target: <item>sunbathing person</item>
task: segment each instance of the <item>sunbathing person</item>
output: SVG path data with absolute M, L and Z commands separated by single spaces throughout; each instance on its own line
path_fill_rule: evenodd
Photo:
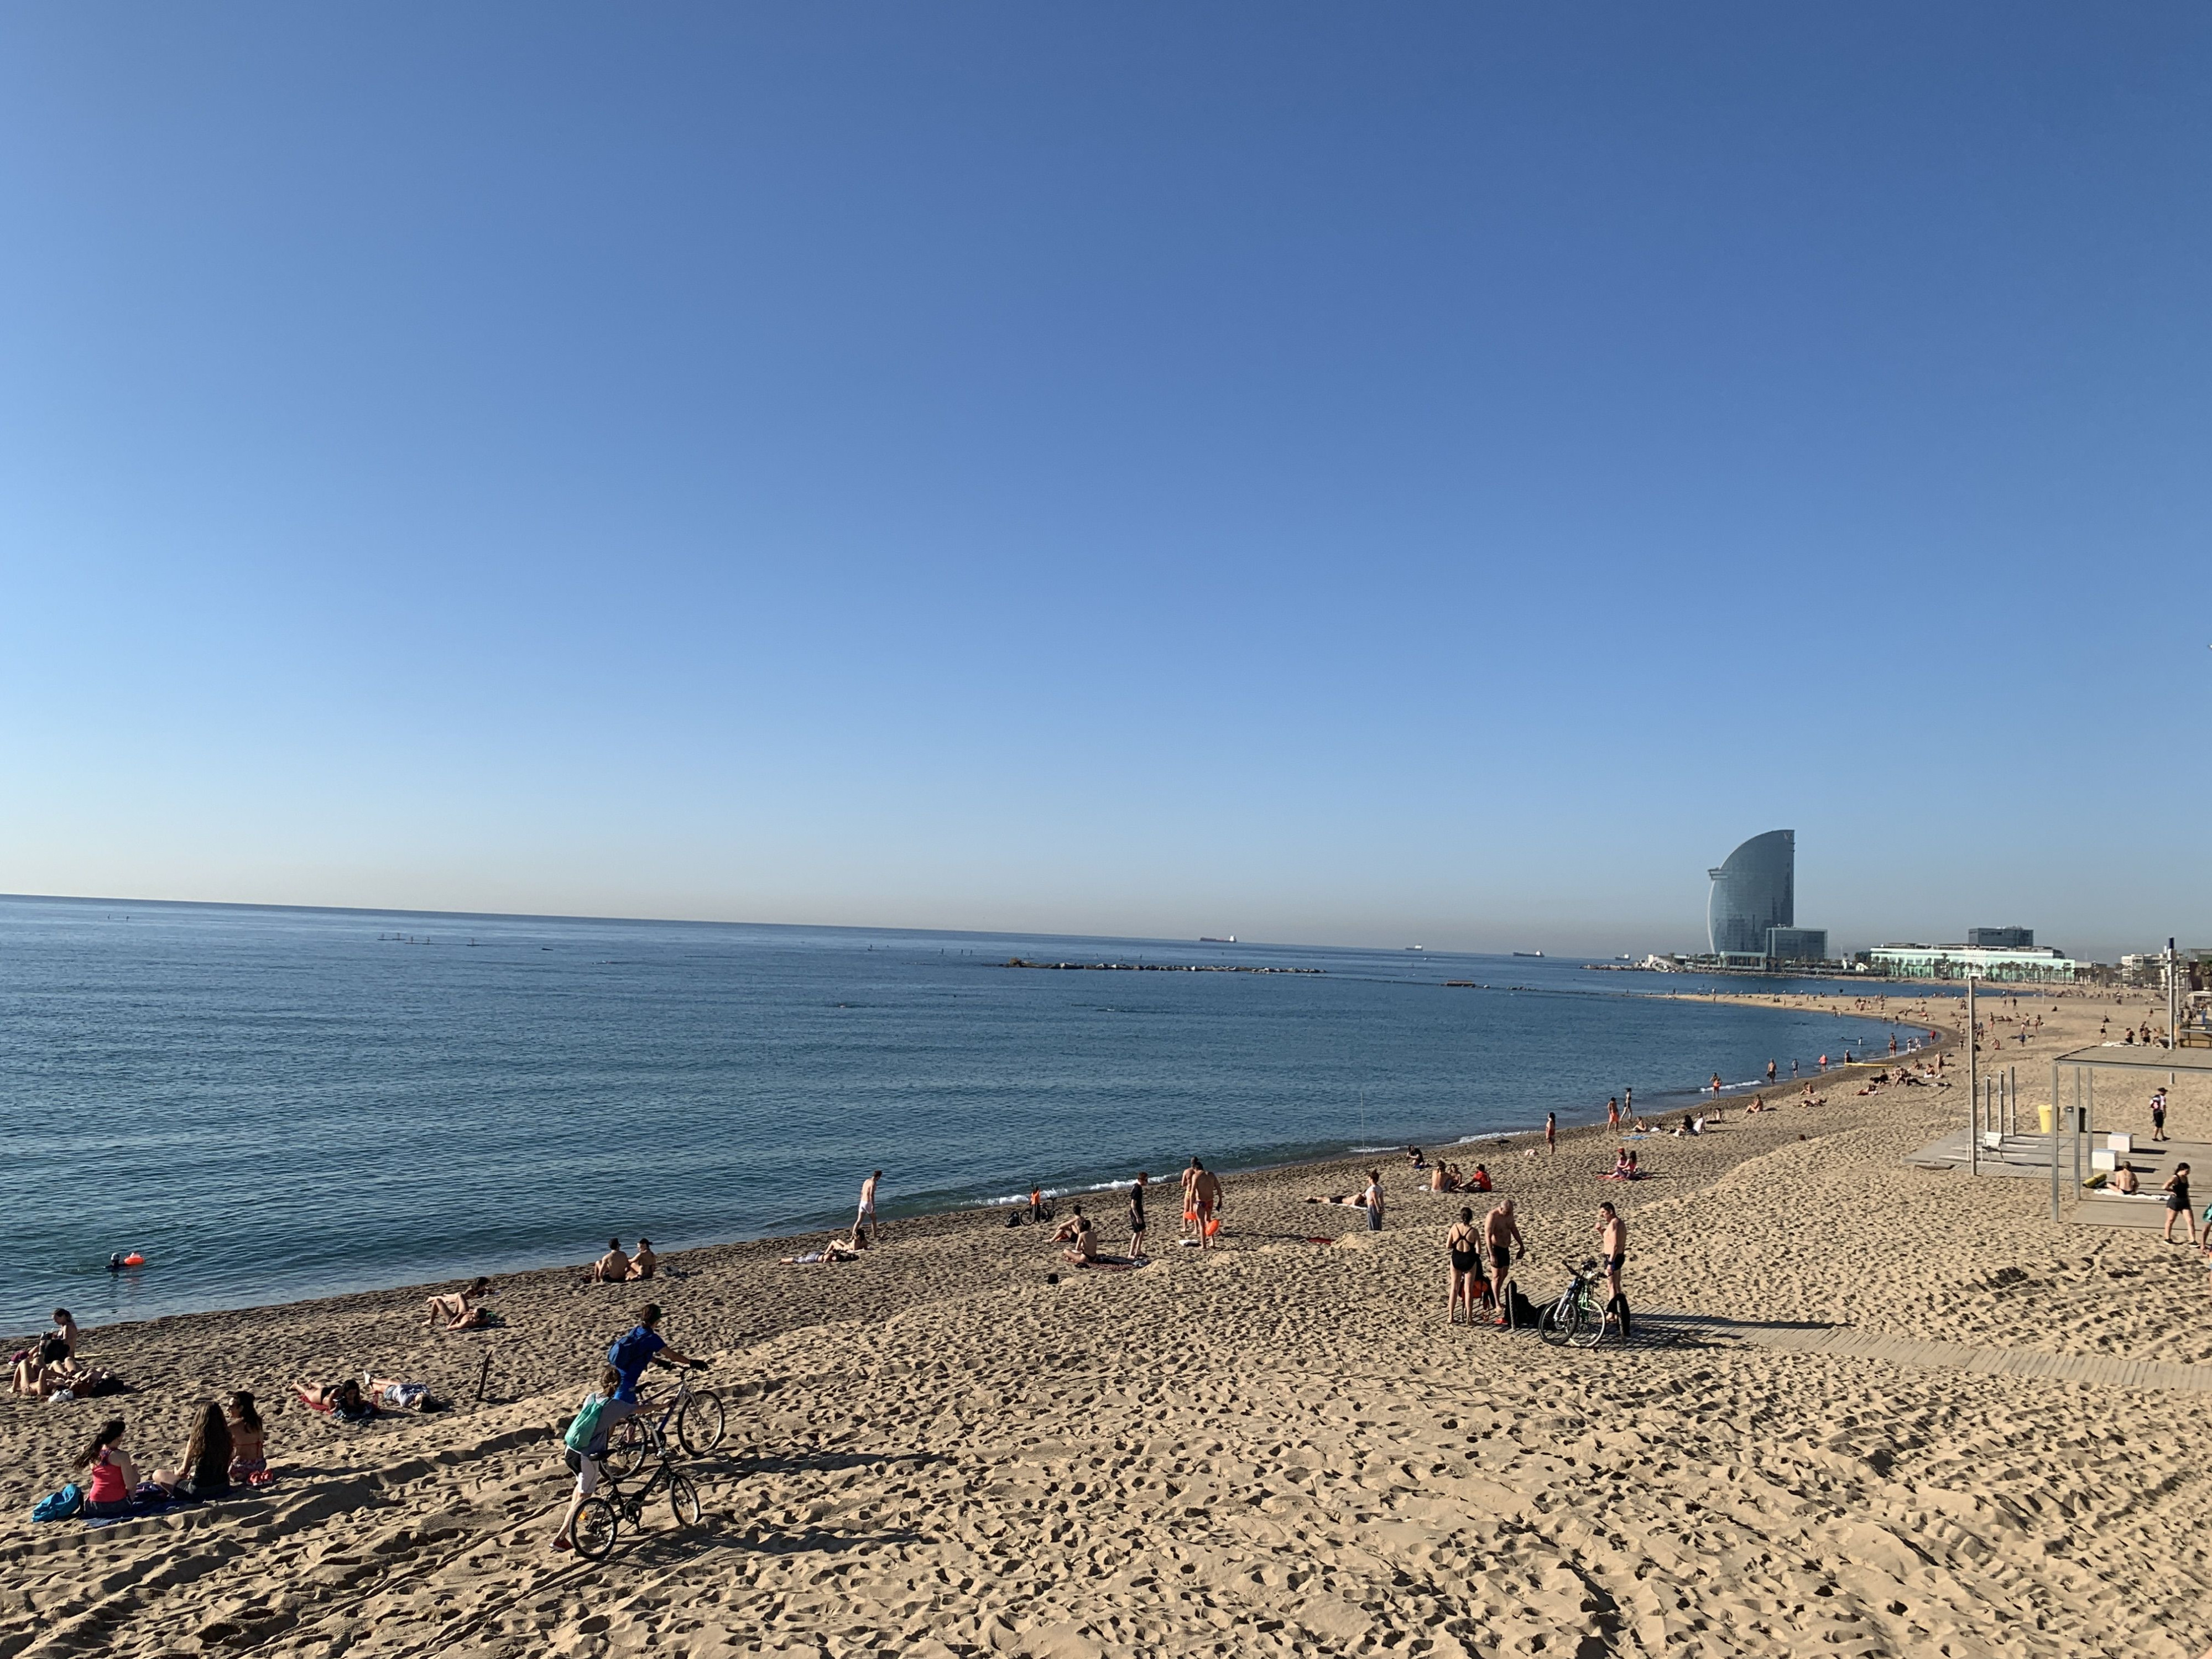
M 611 1237 L 607 1252 L 592 1264 L 587 1283 L 625 1283 L 631 1275 L 632 1261 L 621 1249 L 618 1237 Z
M 1074 1216 L 1073 1248 L 1063 1252 L 1064 1259 L 1076 1265 L 1086 1267 L 1097 1260 L 1097 1236 L 1091 1223 L 1079 1206 Z
M 301 1381 L 294 1384 L 296 1395 L 311 1409 L 349 1422 L 366 1422 L 377 1415 L 377 1408 L 364 1395 L 360 1381 L 349 1377 L 335 1385 L 318 1386 Z
M 1454 1190 L 1456 1184 L 1456 1176 L 1450 1172 L 1448 1165 L 1439 1163 L 1431 1168 L 1429 1188 L 1432 1193 L 1442 1193 Z
M 80 1330 L 69 1310 L 58 1307 L 52 1310 L 54 1327 L 52 1335 L 64 1340 L 66 1346 L 67 1357 L 73 1361 L 76 1357 Z
M 2121 1160 L 2112 1176 L 2110 1185 L 2112 1191 L 2124 1195 L 2137 1195 L 2141 1189 L 2139 1179 L 2130 1161 Z
M 95 1374 L 70 1359 L 65 1339 L 50 1333 L 19 1360 L 15 1368 L 12 1392 L 20 1396 L 50 1399 L 66 1391 L 75 1396 L 88 1393 Z
M 137 1470 L 128 1453 L 122 1450 L 119 1443 L 126 1430 L 124 1419 L 109 1419 L 102 1425 L 86 1450 L 74 1460 L 74 1468 L 90 1471 L 82 1514 L 93 1519 L 130 1514 L 137 1482 Z
M 817 1265 L 857 1261 L 860 1254 L 840 1237 L 834 1237 L 821 1249 L 810 1252 L 780 1258 L 780 1265 Z
M 488 1322 L 475 1305 L 488 1291 L 489 1279 L 479 1277 L 462 1291 L 430 1297 L 426 1303 L 428 1326 L 434 1329 L 441 1318 L 447 1322 L 445 1328 L 453 1331 L 478 1328 Z
M 222 1408 L 210 1400 L 200 1408 L 182 1459 L 174 1469 L 157 1472 L 150 1479 L 173 1498 L 203 1500 L 227 1496 L 231 1486 L 230 1468 L 234 1448 Z
M 653 1278 L 657 1270 L 658 1257 L 652 1249 L 649 1240 L 641 1236 L 638 1248 L 632 1258 L 629 1277 L 632 1281 L 650 1279 Z

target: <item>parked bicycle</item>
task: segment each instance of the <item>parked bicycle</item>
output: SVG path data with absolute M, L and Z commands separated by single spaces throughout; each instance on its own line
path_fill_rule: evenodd
M 720 1396 L 713 1391 L 694 1391 L 689 1370 L 681 1372 L 676 1389 L 657 1417 L 649 1417 L 644 1406 L 623 1421 L 611 1437 L 603 1465 L 607 1471 L 625 1477 L 636 1474 L 649 1456 L 672 1457 L 674 1445 L 695 1456 L 703 1455 L 720 1445 L 726 1431 L 726 1413 Z
M 623 1523 L 641 1528 L 647 1504 L 658 1491 L 666 1488 L 672 1512 L 678 1529 L 698 1526 L 702 1517 L 702 1507 L 695 1482 L 676 1465 L 673 1448 L 665 1442 L 656 1441 L 659 1461 L 645 1484 L 633 1492 L 625 1492 L 621 1482 L 636 1469 L 636 1464 L 618 1474 L 611 1456 L 603 1462 L 599 1489 L 580 1501 L 574 1520 L 572 1535 L 577 1554 L 593 1562 L 603 1560 L 612 1552 Z
M 1538 1334 L 1547 1343 L 1593 1348 L 1604 1340 L 1609 1328 L 1604 1278 L 1593 1258 L 1576 1270 L 1568 1286 L 1557 1301 L 1542 1313 L 1538 1322 Z M 1620 1324 L 1609 1326 L 1618 1340 L 1623 1336 Z

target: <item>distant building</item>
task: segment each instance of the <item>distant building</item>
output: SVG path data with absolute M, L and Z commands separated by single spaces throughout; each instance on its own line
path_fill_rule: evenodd
M 1971 947 L 2002 950 L 2014 950 L 2034 947 L 2033 929 L 2021 927 L 1974 927 L 1968 930 L 1968 944 Z
M 1766 956 L 1770 929 L 1794 929 L 1794 830 L 1778 830 L 1754 836 L 1735 849 L 1720 867 L 1710 870 L 1709 946 L 1715 956 Z
M 1916 944 L 1893 944 L 1871 949 L 1866 954 L 1869 969 L 1887 977 L 1905 979 L 1960 980 L 1971 975 L 1982 980 L 2009 981 L 2071 981 L 2081 964 L 2051 946 L 2005 950 L 1967 945 L 1943 945 L 1932 947 Z
M 1770 961 L 1785 963 L 1818 963 L 1827 959 L 1827 934 L 1825 929 L 1774 927 L 1767 930 L 1765 956 Z

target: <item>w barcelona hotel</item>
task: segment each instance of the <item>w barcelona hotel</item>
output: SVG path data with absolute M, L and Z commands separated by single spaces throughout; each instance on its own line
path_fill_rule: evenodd
M 1796 927 L 1794 911 L 1795 830 L 1776 830 L 1754 836 L 1738 846 L 1720 866 L 1708 871 L 1711 882 L 1708 910 L 1709 944 L 1712 956 L 1727 967 L 1759 968 L 1783 963 L 1817 963 L 1828 958 L 1826 930 Z

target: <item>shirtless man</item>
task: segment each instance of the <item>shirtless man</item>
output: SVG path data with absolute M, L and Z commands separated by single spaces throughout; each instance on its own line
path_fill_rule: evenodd
M 854 1236 L 857 1240 L 865 1228 L 869 1234 L 872 1242 L 880 1242 L 875 1237 L 877 1231 L 876 1194 L 884 1172 L 878 1169 L 864 1182 L 860 1193 L 858 1211 L 854 1225 Z
M 611 1237 L 609 1242 L 608 1251 L 592 1265 L 588 1283 L 623 1283 L 629 1279 L 632 1265 L 630 1258 L 623 1251 L 618 1237 Z
M 1623 1294 L 1622 1277 L 1625 1262 L 1628 1231 L 1626 1224 L 1610 1200 L 1600 1204 L 1598 1228 L 1601 1262 L 1606 1274 L 1608 1289 L 1607 1318 L 1612 1318 Z
M 1074 1214 L 1071 1240 L 1073 1248 L 1063 1252 L 1064 1259 L 1075 1265 L 1085 1265 L 1098 1259 L 1095 1226 L 1079 1206 Z
M 1525 1260 L 1526 1243 L 1518 1228 L 1512 1199 L 1505 1198 L 1488 1212 L 1483 1224 L 1483 1238 L 1492 1263 L 1491 1286 L 1498 1304 L 1500 1322 L 1507 1319 L 1506 1285 L 1515 1261 L 1514 1246 L 1519 1247 L 1519 1259 Z
M 1192 1236 L 1195 1217 L 1194 1182 L 1202 1168 L 1199 1158 L 1194 1156 L 1181 1176 L 1182 1199 L 1182 1237 L 1188 1237 Z
M 1211 1224 L 1223 1194 L 1222 1184 L 1215 1176 L 1194 1158 L 1190 1191 L 1196 1226 L 1201 1249 L 1212 1249 Z

